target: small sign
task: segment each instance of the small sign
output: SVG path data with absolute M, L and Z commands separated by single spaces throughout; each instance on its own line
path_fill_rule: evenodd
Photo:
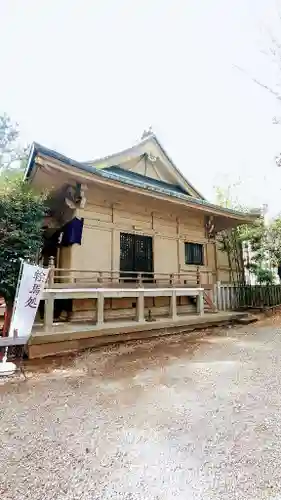
M 19 279 L 17 295 L 16 295 L 12 319 L 9 332 L 9 336 L 26 337 L 30 336 L 39 304 L 42 297 L 46 281 L 48 277 L 49 269 L 45 269 L 41 267 L 24 263 L 23 263 L 21 275 Z

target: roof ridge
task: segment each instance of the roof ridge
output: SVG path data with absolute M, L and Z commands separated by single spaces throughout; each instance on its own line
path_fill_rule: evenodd
M 209 202 L 203 199 L 193 197 L 187 194 L 179 192 L 174 189 L 166 189 L 149 185 L 149 186 L 137 179 L 135 181 L 124 176 L 120 180 L 120 175 L 107 169 L 98 169 L 95 167 L 72 159 L 54 150 L 52 150 L 43 146 L 35 142 L 32 145 L 24 178 L 26 180 L 30 177 L 34 163 L 35 158 L 38 153 L 52 158 L 65 164 L 98 176 L 133 186 L 153 192 L 153 191 L 166 195 L 175 197 L 179 199 L 185 200 L 192 204 L 204 206 L 207 208 L 217 210 L 238 216 L 242 216 L 246 217 L 256 215 L 251 213 L 245 213 L 232 209 L 220 207 L 220 206 Z M 168 186 L 174 186 L 168 184 Z
M 135 148 L 144 144 L 152 140 L 154 140 L 162 152 L 166 157 L 177 173 L 184 183 L 186 183 L 195 194 L 200 198 L 205 199 L 203 195 L 196 189 L 190 181 L 186 179 L 182 172 L 178 168 L 173 161 L 171 157 L 167 152 L 160 141 L 155 133 L 151 132 L 137 142 L 131 146 L 127 148 L 117 152 L 108 155 L 103 157 L 97 158 L 93 160 L 85 162 L 83 163 L 89 164 L 93 166 L 98 163 L 109 160 L 109 159 L 119 155 L 125 154 L 129 152 Z
M 184 194 L 188 194 L 178 184 L 172 184 L 162 180 L 158 179 L 129 170 L 123 169 L 121 166 L 117 165 L 113 165 L 103 170 L 105 171 L 114 172 L 123 176 L 127 178 L 134 178 L 138 179 L 144 183 L 145 183 L 146 180 L 151 183 L 157 185 L 171 189 L 175 190 Z
M 112 157 L 116 156 L 120 154 L 123 154 L 129 151 L 135 147 L 143 144 L 148 141 L 152 138 L 156 139 L 158 141 L 155 134 L 153 133 L 150 134 L 144 138 L 139 140 L 130 146 L 126 148 L 116 152 L 111 153 L 105 156 L 98 157 L 91 160 L 84 161 L 83 163 L 88 164 L 93 164 L 98 163 L 102 161 L 110 159 Z

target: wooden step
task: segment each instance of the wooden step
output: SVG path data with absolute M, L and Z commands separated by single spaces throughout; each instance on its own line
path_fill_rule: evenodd
M 217 311 L 217 309 L 215 305 L 206 291 L 203 292 L 204 305 L 204 309 L 207 310 L 215 312 Z

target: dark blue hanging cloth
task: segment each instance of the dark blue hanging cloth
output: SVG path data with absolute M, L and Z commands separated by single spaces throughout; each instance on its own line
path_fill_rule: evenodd
M 64 226 L 63 230 L 63 234 L 61 242 L 61 246 L 69 246 L 74 244 L 78 244 L 81 245 L 83 229 L 84 222 L 84 218 L 79 219 L 75 217 Z

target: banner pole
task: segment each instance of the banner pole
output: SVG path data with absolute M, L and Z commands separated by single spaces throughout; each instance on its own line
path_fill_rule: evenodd
M 23 259 L 20 259 L 20 266 L 17 284 L 15 297 L 14 301 L 13 308 L 8 336 L 9 338 L 12 323 L 15 311 L 15 307 L 18 295 L 21 277 L 22 276 L 23 264 L 24 263 Z M 2 359 L 1 368 L 2 371 L 5 371 L 5 366 L 7 362 L 8 352 L 8 346 L 7 348 L 6 346 L 4 355 Z
M 35 319 L 36 313 L 38 309 L 39 303 L 44 291 L 44 287 L 48 276 L 49 270 L 36 265 L 32 265 L 20 259 L 20 266 L 14 301 L 11 318 L 11 321 L 8 335 L 13 343 L 12 337 L 21 337 L 22 345 L 26 345 L 32 333 L 32 329 Z M 16 369 L 15 363 L 7 362 L 8 348 L 6 345 L 5 354 L 1 363 L 0 364 L 0 376 L 5 375 L 7 371 L 11 375 Z
M 9 334 L 11 333 L 10 331 L 12 323 L 13 325 L 13 320 L 15 312 L 18 296 L 20 284 L 22 273 L 23 271 L 24 261 L 21 257 L 20 262 L 20 266 L 18 278 L 16 290 L 15 296 L 12 313 L 10 325 L 8 336 L 14 336 Z

